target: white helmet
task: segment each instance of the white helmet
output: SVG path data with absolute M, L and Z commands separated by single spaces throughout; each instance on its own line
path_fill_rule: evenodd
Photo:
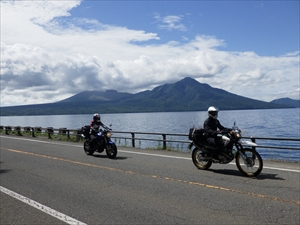
M 208 108 L 208 116 L 214 119 L 217 119 L 218 118 L 218 114 L 219 110 L 217 107 L 211 106 Z

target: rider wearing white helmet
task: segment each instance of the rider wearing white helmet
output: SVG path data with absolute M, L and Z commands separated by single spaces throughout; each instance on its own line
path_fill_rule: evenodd
M 217 107 L 211 106 L 210 106 L 207 111 L 208 111 L 208 117 L 204 122 L 204 123 L 203 127 L 207 136 L 207 142 L 212 145 L 217 145 L 221 150 L 223 147 L 223 145 L 221 140 L 222 139 L 217 137 L 218 129 L 221 130 L 225 130 L 226 128 L 220 124 L 219 120 L 217 119 L 219 110 Z

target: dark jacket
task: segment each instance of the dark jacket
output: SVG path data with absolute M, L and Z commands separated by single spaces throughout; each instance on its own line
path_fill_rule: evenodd
M 212 117 L 208 117 L 204 122 L 203 129 L 204 127 L 204 132 L 206 133 L 208 137 L 216 137 L 217 133 L 217 129 L 222 130 L 227 129 L 221 125 L 219 121 L 219 120 L 211 118 Z
M 101 121 L 99 122 L 95 122 L 97 121 L 92 120 L 90 126 L 91 130 L 91 134 L 93 134 L 93 135 L 99 132 L 100 127 L 104 125 Z
M 90 128 L 93 128 L 95 125 L 101 127 L 99 126 L 103 126 L 103 124 L 100 120 L 100 122 L 95 122 L 97 121 L 92 120 L 90 126 Z

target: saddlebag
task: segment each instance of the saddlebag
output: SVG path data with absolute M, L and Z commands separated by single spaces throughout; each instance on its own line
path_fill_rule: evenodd
M 204 129 L 202 128 L 190 128 L 188 139 L 189 137 L 189 140 L 194 141 L 205 141 L 206 139 L 206 137 L 204 135 Z
M 88 136 L 90 131 L 90 125 L 86 125 L 82 127 L 81 130 L 81 131 L 84 136 Z

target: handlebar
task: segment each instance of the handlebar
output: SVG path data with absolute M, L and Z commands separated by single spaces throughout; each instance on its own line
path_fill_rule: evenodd
M 233 129 L 227 128 L 223 129 L 225 130 L 220 130 L 219 133 L 224 134 L 230 133 L 229 132 Z

